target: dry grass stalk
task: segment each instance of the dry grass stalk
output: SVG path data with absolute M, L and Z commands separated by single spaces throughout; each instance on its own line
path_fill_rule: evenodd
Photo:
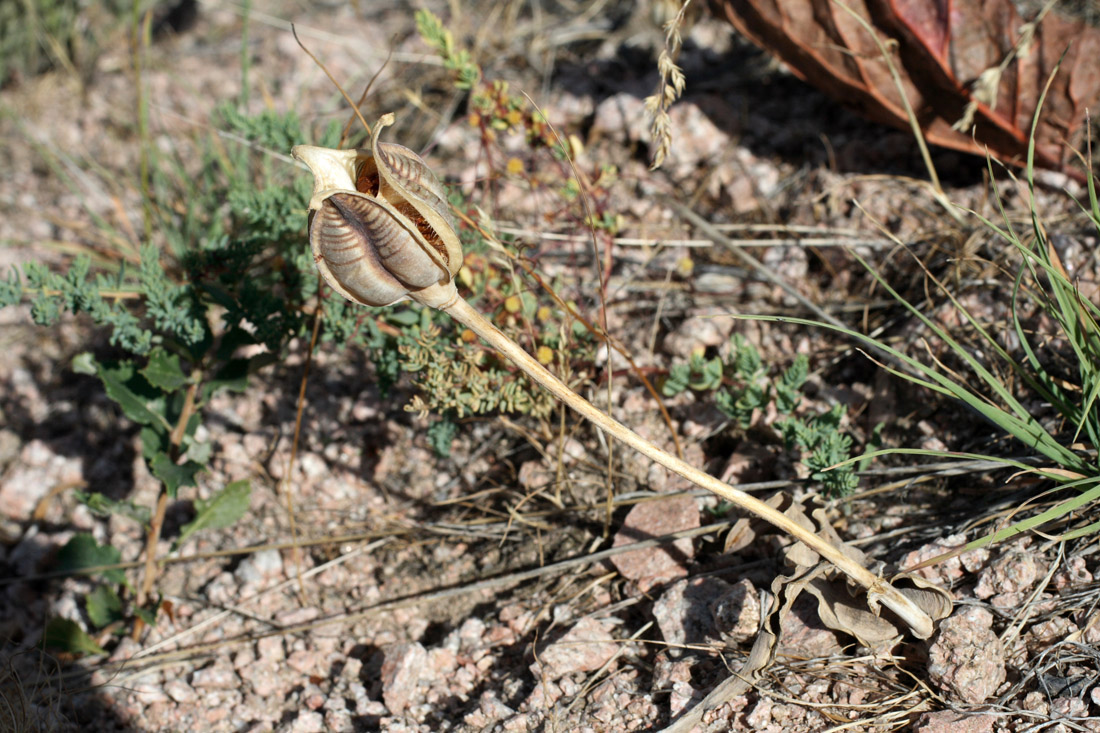
M 682 69 L 675 62 L 682 46 L 681 29 L 691 0 L 685 0 L 674 17 L 663 25 L 666 33 L 665 44 L 658 57 L 658 70 L 660 74 L 660 80 L 656 93 L 645 99 L 646 110 L 652 118 L 651 127 L 654 148 L 651 170 L 659 169 L 672 148 L 673 132 L 668 110 L 674 102 L 682 96 L 686 82 Z

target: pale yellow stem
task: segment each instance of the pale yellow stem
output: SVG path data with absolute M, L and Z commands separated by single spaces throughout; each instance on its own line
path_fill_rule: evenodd
M 842 553 L 840 549 L 821 537 L 805 529 L 783 514 L 756 498 L 731 486 L 661 450 L 586 401 L 553 375 L 461 298 L 457 297 L 436 306 L 467 327 L 512 361 L 529 376 L 574 410 L 600 428 L 635 450 L 675 473 L 737 506 L 763 519 L 802 542 L 833 564 L 867 591 L 869 607 L 874 611 L 880 603 L 890 609 L 909 626 L 914 635 L 920 638 L 928 638 L 934 630 L 931 619 L 908 598 L 887 582 Z

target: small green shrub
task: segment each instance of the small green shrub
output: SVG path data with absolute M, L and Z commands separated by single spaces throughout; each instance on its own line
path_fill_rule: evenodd
M 134 264 L 125 250 L 106 260 L 81 254 L 57 272 L 35 261 L 7 274 L 0 291 L 0 307 L 29 300 L 32 319 L 40 326 L 53 327 L 65 314 L 85 316 L 92 324 L 106 328 L 109 343 L 119 355 L 107 360 L 84 352 L 73 360 L 73 371 L 97 377 L 123 416 L 139 427 L 143 458 L 169 498 L 196 484 L 197 476 L 213 458 L 213 446 L 198 439 L 210 400 L 220 392 L 245 390 L 250 375 L 282 358 L 291 339 L 308 334 L 310 314 L 306 304 L 316 296 L 317 282 L 303 227 L 309 183 L 266 158 L 256 161 L 248 145 L 227 149 L 212 138 L 198 143 L 201 171 L 197 176 L 171 155 L 152 155 L 146 208 L 153 214 L 150 229 L 163 244 L 144 243 Z M 225 106 L 218 111 L 219 126 L 258 147 L 282 150 L 308 140 L 295 113 L 245 115 Z M 205 503 L 196 500 L 197 517 L 180 535 L 176 548 L 196 530 L 226 527 L 246 512 L 251 488 L 247 481 L 223 486 Z M 111 573 L 87 600 L 88 620 L 103 627 L 126 607 L 119 594 L 121 579 Z M 76 496 L 95 512 L 119 514 L 147 526 L 159 524 L 149 508 L 80 492 Z M 359 316 L 339 307 L 326 310 L 327 338 L 344 342 L 354 340 Z M 95 553 L 79 543 L 69 548 L 82 562 L 63 567 L 72 571 L 101 563 L 110 547 Z M 320 144 L 335 144 L 340 132 L 334 126 L 320 135 Z M 138 617 L 154 614 L 156 606 L 130 605 L 129 612 Z
M 835 467 L 849 460 L 853 441 L 840 430 L 846 408 L 840 404 L 818 415 L 804 416 L 795 414 L 802 401 L 802 391 L 809 373 L 809 363 L 806 355 L 798 355 L 789 367 L 775 377 L 770 376 L 758 350 L 737 333 L 731 339 L 727 358 L 715 357 L 707 359 L 699 352 L 693 353 L 687 362 L 672 364 L 662 386 L 663 395 L 670 397 L 689 389 L 701 393 L 713 393 L 714 405 L 742 431 L 748 430 L 756 417 L 772 403 L 782 418 L 773 423 L 788 450 L 797 451 L 813 480 L 820 482 L 828 495 L 835 497 L 848 496 L 858 485 L 857 469 L 851 464 Z

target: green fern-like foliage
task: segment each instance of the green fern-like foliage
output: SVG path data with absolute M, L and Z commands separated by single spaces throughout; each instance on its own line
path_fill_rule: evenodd
M 415 21 L 419 33 L 426 43 L 440 55 L 446 68 L 455 72 L 455 88 L 467 90 L 472 89 L 481 78 L 481 70 L 466 49 L 456 48 L 452 32 L 445 27 L 440 19 L 429 10 L 421 9 L 415 13 Z
M 834 466 L 849 459 L 853 440 L 840 429 L 845 409 L 839 405 L 817 416 L 796 416 L 810 368 L 806 355 L 798 355 L 786 370 L 773 379 L 758 350 L 740 335 L 731 337 L 728 355 L 724 361 L 719 357 L 707 359 L 700 353 L 693 354 L 686 363 L 673 363 L 662 386 L 664 396 L 672 396 L 689 389 L 696 392 L 713 394 L 715 406 L 741 431 L 751 428 L 754 419 L 773 403 L 777 412 L 785 416 L 774 423 L 788 449 L 798 452 L 814 480 L 820 482 L 828 495 L 839 497 L 849 494 L 858 484 L 855 466 L 847 466 L 830 470 Z
M 453 333 L 446 333 L 431 321 L 431 311 L 423 310 L 424 322 L 408 330 L 401 340 L 399 351 L 403 359 L 402 368 L 412 373 L 419 393 L 408 406 L 409 411 L 452 413 L 458 418 L 497 411 L 547 417 L 555 405 L 554 398 L 530 382 L 526 377 L 511 370 L 497 357 L 475 344 L 468 344 L 454 338 Z

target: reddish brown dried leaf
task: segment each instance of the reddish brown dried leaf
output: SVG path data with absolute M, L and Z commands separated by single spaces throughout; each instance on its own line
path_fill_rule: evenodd
M 1032 121 L 1046 82 L 1057 67 L 1036 132 L 1036 163 L 1041 166 L 1075 173 L 1065 167 L 1074 159 L 1072 149 L 1083 148 L 1085 110 L 1100 100 L 1100 30 L 1049 13 L 1035 26 L 1024 23 L 1010 0 L 712 0 L 713 9 L 752 41 L 781 58 L 796 75 L 873 120 L 907 129 L 909 122 L 901 94 L 909 101 L 929 143 L 980 155 L 987 149 L 1000 159 L 1018 164 L 1024 162 Z M 887 50 L 899 78 L 896 82 L 868 26 Z M 1025 42 L 1032 27 L 1035 35 Z

